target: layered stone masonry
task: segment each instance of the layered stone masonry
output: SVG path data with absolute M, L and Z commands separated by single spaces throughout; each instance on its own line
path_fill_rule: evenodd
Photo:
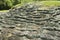
M 47 9 L 48 8 L 44 9 L 40 6 L 42 5 L 30 4 L 26 4 L 28 5 L 20 6 L 22 7 L 12 9 L 8 12 L 4 14 L 1 14 L 0 17 L 0 40 L 60 40 L 60 7 L 55 7 L 53 8 L 51 7 Z

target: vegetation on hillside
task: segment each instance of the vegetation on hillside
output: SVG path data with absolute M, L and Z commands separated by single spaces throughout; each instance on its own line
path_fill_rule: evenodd
M 60 5 L 60 3 L 60 1 L 58 0 L 0 0 L 0 10 L 10 9 L 12 7 L 18 4 L 24 4 L 30 2 L 41 1 L 39 2 L 44 1 L 48 1 L 47 2 L 43 2 L 45 6 L 46 5 L 49 6 L 50 5 L 54 5 L 52 4 L 56 5 Z M 54 1 L 55 2 L 50 2 L 50 1 Z M 59 1 L 58 3 L 57 1 L 58 1 Z
M 60 6 L 60 1 L 42 1 L 41 4 L 42 2 L 44 6 Z
M 5 9 L 9 9 L 13 6 L 17 4 L 19 4 L 29 2 L 33 0 L 0 0 L 0 10 Z

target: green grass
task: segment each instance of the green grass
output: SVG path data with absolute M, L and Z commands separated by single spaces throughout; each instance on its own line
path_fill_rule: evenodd
M 41 5 L 49 7 L 52 6 L 60 6 L 60 1 L 36 1 L 38 2 L 32 1 L 26 1 L 26 3 L 33 3 L 34 2 L 38 4 L 43 4 Z M 18 7 L 25 4 L 25 1 L 22 2 L 22 3 L 12 7 L 13 8 L 14 7 Z
M 60 6 L 60 1 L 42 1 L 41 3 L 45 6 Z
M 17 7 L 19 7 L 25 4 L 26 3 L 33 3 L 34 2 L 38 4 L 43 4 L 43 6 L 47 6 L 48 7 L 53 6 L 57 7 L 55 6 L 60 6 L 60 1 L 38 1 L 36 2 L 32 0 L 27 0 L 29 1 L 22 1 L 22 3 L 20 4 L 18 4 L 12 7 L 12 8 Z M 6 12 L 8 10 L 1 10 L 0 13 L 1 11 Z
M 34 2 L 33 0 L 22 0 L 21 3 L 14 6 L 11 8 L 18 7 L 19 7 L 27 3 Z
M 10 10 L 0 10 L 0 12 L 8 12 Z

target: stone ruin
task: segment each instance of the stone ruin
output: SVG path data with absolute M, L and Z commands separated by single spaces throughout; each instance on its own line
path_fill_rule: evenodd
M 10 9 L 10 11 L 4 14 L 1 14 L 0 17 L 0 40 L 60 40 L 60 7 L 51 7 L 47 8 L 46 6 L 46 8 L 41 6 L 42 5 L 31 4 L 27 4 L 18 8 Z

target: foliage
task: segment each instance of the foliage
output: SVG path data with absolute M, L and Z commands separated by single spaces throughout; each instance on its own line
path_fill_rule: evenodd
M 33 1 L 34 0 L 0 0 L 0 7 L 1 11 L 3 9 L 8 9 L 17 4 L 25 3 Z
M 37 1 L 52 1 L 50 0 L 0 0 L 0 10 L 7 9 L 9 9 L 17 4 L 24 4 L 30 2 Z M 58 0 L 51 0 L 54 1 L 60 1 Z M 46 2 L 48 3 L 50 2 Z M 58 5 L 59 5 L 59 4 L 58 3 Z
M 0 9 L 8 9 L 12 7 L 12 6 L 17 4 L 20 3 L 20 0 L 0 0 Z

